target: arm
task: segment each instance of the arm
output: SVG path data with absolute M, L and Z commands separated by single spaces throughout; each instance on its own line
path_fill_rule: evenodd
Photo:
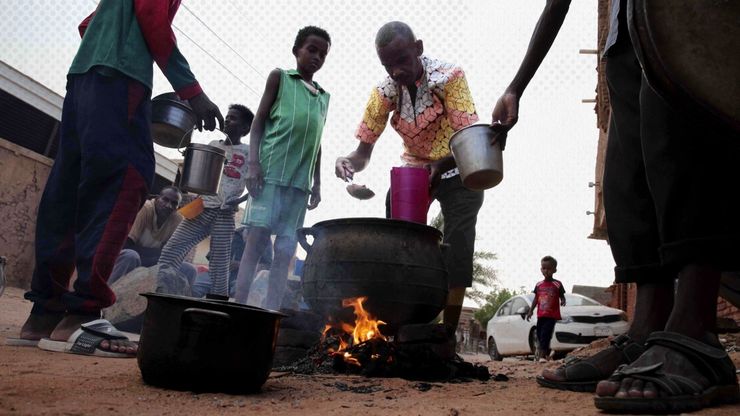
M 560 289 L 560 304 L 561 306 L 565 306 L 566 304 L 565 291 L 564 287 L 561 282 Z
M 533 314 L 534 309 L 538 306 L 538 299 L 539 297 L 536 293 L 535 296 L 533 300 L 532 305 L 529 310 L 527 314 L 526 319 L 529 322 Z
M 248 157 L 248 164 L 246 185 L 249 193 L 256 197 L 260 195 L 264 182 L 263 174 L 260 163 L 260 145 L 264 135 L 265 123 L 269 115 L 271 109 L 276 100 L 280 85 L 281 73 L 279 69 L 274 69 L 269 73 L 266 83 L 265 89 L 253 121 L 251 127 L 249 142 L 250 150 Z
M 81 38 L 83 37 L 85 32 L 91 21 L 95 15 L 95 14 L 97 10 L 97 7 L 95 11 L 94 11 L 81 22 L 78 27 L 78 30 Z
M 473 124 L 479 120 L 476 110 L 473 99 L 468 86 L 464 71 L 460 68 L 455 68 L 452 73 L 450 79 L 444 86 L 444 99 L 443 103 L 445 110 L 445 114 L 451 128 L 456 131 Z M 430 172 L 430 186 L 432 191 L 436 188 L 439 183 L 442 173 L 446 172 L 456 167 L 456 162 L 451 153 L 448 156 L 433 162 L 427 166 Z
M 374 88 L 366 105 L 362 120 L 355 134 L 356 138 L 360 140 L 360 142 L 355 150 L 345 157 L 338 157 L 335 163 L 335 172 L 336 176 L 345 181 L 353 178 L 355 172 L 364 171 L 370 160 L 374 145 L 377 141 L 384 130 L 391 112 L 394 108 L 394 103 L 377 88 Z
M 504 93 L 498 100 L 492 113 L 493 125 L 504 131 L 511 129 L 518 122 L 518 109 L 521 96 L 547 54 L 562 25 L 569 8 L 571 0 L 548 0 L 536 25 L 526 53 L 514 78 L 506 89 Z
M 176 40 L 171 24 L 180 3 L 179 0 L 170 1 L 156 0 L 134 0 L 134 11 L 143 36 L 149 50 L 154 60 L 180 98 L 189 101 L 198 118 L 197 125 L 200 131 L 204 122 L 206 130 L 214 130 L 216 119 L 219 123 L 219 128 L 223 130 L 223 118 L 218 108 L 205 94 L 191 71 L 188 63 L 177 47 Z
M 313 180 L 313 184 L 310 197 L 309 202 L 307 209 L 311 210 L 316 208 L 319 204 L 321 200 L 320 187 L 321 183 L 320 176 L 320 169 L 322 152 L 322 148 L 320 146 L 319 149 L 316 160 L 314 168 Z

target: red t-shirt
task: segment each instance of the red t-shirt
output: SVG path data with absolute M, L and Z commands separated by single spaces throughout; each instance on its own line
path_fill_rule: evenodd
M 563 285 L 560 281 L 554 279 L 550 281 L 544 280 L 537 283 L 534 290 L 537 309 L 537 315 L 538 319 L 543 317 L 561 320 L 560 307 L 560 297 L 565 295 L 565 291 Z

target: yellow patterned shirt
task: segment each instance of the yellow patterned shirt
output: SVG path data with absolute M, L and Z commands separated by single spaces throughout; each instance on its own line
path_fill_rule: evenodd
M 356 137 L 363 142 L 374 144 L 383 132 L 390 116 L 391 125 L 403 139 L 404 152 L 401 156 L 406 165 L 419 166 L 450 155 L 449 142 L 453 132 L 479 121 L 463 70 L 459 66 L 423 56 L 421 60 L 424 70 L 421 78 L 416 81 L 417 90 L 416 101 L 413 106 L 407 87 L 398 84 L 388 77 L 372 91 L 361 122 L 356 132 Z

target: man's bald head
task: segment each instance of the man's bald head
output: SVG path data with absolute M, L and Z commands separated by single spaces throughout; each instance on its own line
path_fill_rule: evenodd
M 381 48 L 389 44 L 394 39 L 399 36 L 410 42 L 415 42 L 416 38 L 411 28 L 405 23 L 398 21 L 394 21 L 385 24 L 378 30 L 375 41 L 376 48 Z

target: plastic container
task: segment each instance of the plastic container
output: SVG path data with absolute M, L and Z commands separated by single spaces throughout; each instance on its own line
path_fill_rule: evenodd
M 416 167 L 394 167 L 391 171 L 391 196 L 390 200 L 391 210 L 391 218 L 425 224 L 427 223 L 427 215 L 431 200 L 429 194 L 429 173 L 427 169 Z

